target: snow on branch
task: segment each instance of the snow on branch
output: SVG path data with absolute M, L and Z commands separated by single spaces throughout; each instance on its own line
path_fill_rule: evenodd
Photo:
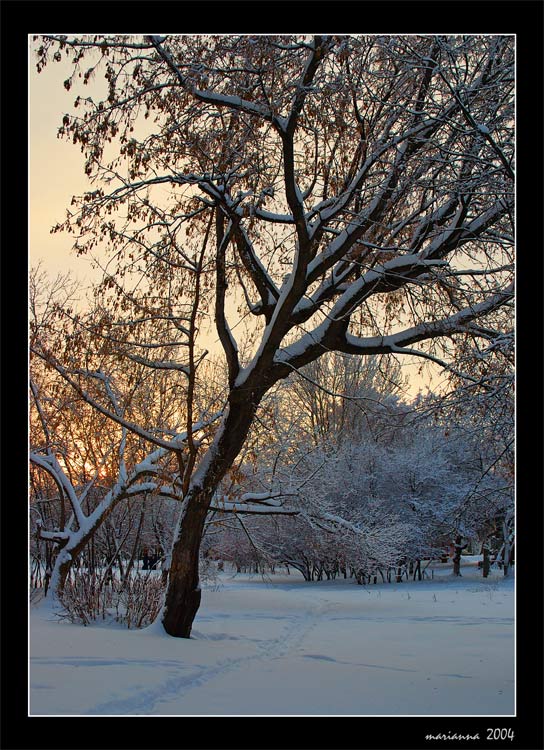
M 418 342 L 455 333 L 470 332 L 478 335 L 478 329 L 468 325 L 473 321 L 497 309 L 513 299 L 514 293 L 514 286 L 512 282 L 506 289 L 491 296 L 483 302 L 466 308 L 442 320 L 422 323 L 409 329 L 385 336 L 377 336 L 365 338 L 360 338 L 346 333 L 344 342 L 341 347 L 341 351 L 352 354 L 398 353 L 418 354 L 413 350 L 406 350 L 406 347 Z
M 307 333 L 294 343 L 278 351 L 274 357 L 275 364 L 285 364 L 297 367 L 307 363 L 323 352 L 325 348 L 336 348 L 345 352 L 346 340 L 338 338 L 338 334 L 345 328 L 350 316 L 354 310 L 364 299 L 377 291 L 382 284 L 387 284 L 391 287 L 397 288 L 409 282 L 435 265 L 443 265 L 445 261 L 423 260 L 417 255 L 405 255 L 373 268 L 356 281 L 350 284 L 336 302 L 324 321 L 313 330 Z M 372 337 L 368 342 L 369 353 L 380 353 L 388 351 L 382 342 L 382 337 Z M 294 312 L 302 312 L 302 307 Z M 352 353 L 364 353 L 361 351 Z
M 238 503 L 234 501 L 228 501 L 222 502 L 212 501 L 209 509 L 213 511 L 228 512 L 236 514 L 261 515 L 272 515 L 295 516 L 300 514 L 300 510 L 284 506 L 279 506 L 242 502 Z
M 179 450 L 180 446 L 187 440 L 187 432 L 179 433 L 171 440 L 164 440 L 138 425 L 124 418 L 114 407 L 113 411 L 105 407 L 88 393 L 70 374 L 76 374 L 104 381 L 106 376 L 97 371 L 91 371 L 79 369 L 70 369 L 61 365 L 53 355 L 44 353 L 34 347 L 30 347 L 31 351 L 52 366 L 66 382 L 68 382 L 83 400 L 102 414 L 131 432 L 166 450 Z M 215 421 L 221 416 L 223 412 L 218 412 L 207 420 L 200 420 L 192 426 L 192 433 L 198 432 Z M 112 392 L 110 388 L 108 395 Z
M 127 352 L 126 354 L 127 358 L 136 363 L 141 364 L 151 369 L 170 370 L 175 370 L 183 373 L 188 376 L 191 369 L 186 365 L 181 364 L 173 361 L 163 360 L 165 361 L 152 360 L 133 354 Z
M 46 471 L 52 477 L 60 491 L 69 501 L 75 517 L 80 528 L 85 524 L 85 517 L 79 500 L 72 484 L 63 470 L 56 456 L 50 450 L 45 456 L 31 450 L 30 455 L 30 462 Z
M 128 472 L 124 467 L 124 445 L 122 444 L 119 461 L 123 468 L 118 471 L 118 479 L 103 498 L 90 513 L 86 514 L 83 509 L 83 502 L 88 493 L 89 485 L 84 486 L 82 491 L 78 491 L 54 454 L 50 450 L 45 456 L 35 451 L 30 451 L 30 461 L 36 466 L 46 471 L 56 484 L 62 496 L 67 497 L 74 516 L 60 529 L 48 530 L 43 528 L 43 523 L 38 524 L 39 538 L 57 543 L 61 548 L 61 552 L 56 559 L 52 577 L 52 589 L 57 594 L 56 588 L 60 583 L 61 577 L 60 568 L 76 557 L 81 550 L 122 499 L 156 491 L 158 487 L 156 481 L 143 481 L 147 477 L 155 477 L 161 474 L 160 460 L 168 453 L 163 449 L 159 449 L 148 455 Z M 77 530 L 72 529 L 73 517 L 77 522 Z
M 289 515 L 296 515 L 299 511 L 292 508 L 288 508 L 283 505 L 283 498 L 291 496 L 297 496 L 298 492 L 271 491 L 266 492 L 248 492 L 244 493 L 238 498 L 234 498 L 227 496 L 216 497 L 212 502 L 211 509 L 226 512 L 257 513 L 264 514 L 277 513 Z
M 220 107 L 225 107 L 258 117 L 273 124 L 279 130 L 283 130 L 285 126 L 284 120 L 276 116 L 268 109 L 260 105 L 237 96 L 222 94 L 212 91 L 199 89 L 190 82 L 181 72 L 169 51 L 165 49 L 163 45 L 165 37 L 149 36 L 149 40 L 161 57 L 166 63 L 183 89 L 187 91 L 196 99 L 204 103 L 214 104 Z

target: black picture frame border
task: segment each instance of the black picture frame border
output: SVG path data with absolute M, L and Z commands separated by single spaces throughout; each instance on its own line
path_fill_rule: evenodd
M 112 0 L 40 2 L 33 0 L 2 0 L 1 7 L 1 141 L 2 153 L 1 330 L 2 460 L 1 483 L 1 594 L 2 678 L 1 747 L 7 750 L 124 750 L 342 750 L 501 747 L 541 750 L 544 746 L 542 719 L 543 691 L 542 550 L 542 390 L 542 215 L 543 133 L 542 120 L 544 4 L 538 0 L 421 0 L 417 2 L 342 0 L 257 1 Z M 517 36 L 517 141 L 518 164 L 516 225 L 518 233 L 517 300 L 517 521 L 519 540 L 516 565 L 517 591 L 517 716 L 511 717 L 29 717 L 27 713 L 27 578 L 26 574 L 27 486 L 27 297 L 28 262 L 26 254 L 28 145 L 26 135 L 28 70 L 27 35 L 76 28 L 137 32 L 151 25 L 177 33 L 323 33 L 330 25 L 332 33 L 511 33 Z M 479 741 L 425 742 L 426 734 L 480 734 Z M 491 743 L 485 740 L 487 727 L 514 728 L 515 740 Z

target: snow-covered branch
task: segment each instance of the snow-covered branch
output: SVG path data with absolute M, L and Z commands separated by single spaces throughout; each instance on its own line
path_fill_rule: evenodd
M 47 354 L 31 346 L 31 351 L 55 368 L 61 377 L 76 391 L 83 401 L 91 406 L 99 412 L 128 430 L 149 442 L 169 451 L 179 450 L 180 446 L 187 440 L 187 432 L 177 433 L 173 440 L 166 440 L 159 437 L 137 424 L 126 419 L 117 411 L 106 408 L 72 377 L 72 373 L 104 381 L 104 377 L 99 373 L 78 368 L 67 368 L 61 365 L 51 353 Z M 193 425 L 192 432 L 195 433 L 205 428 L 221 417 L 220 411 L 208 419 L 198 421 Z
M 437 321 L 422 323 L 409 329 L 385 336 L 379 336 L 364 338 L 358 338 L 346 332 L 345 343 L 340 347 L 343 352 L 356 354 L 403 353 L 407 347 L 418 342 L 444 336 L 449 336 L 455 333 L 479 333 L 479 328 L 468 325 L 475 320 L 486 315 L 511 301 L 514 295 L 514 287 L 513 283 L 502 291 L 491 296 L 483 302 L 466 308 L 450 316 Z M 405 353 L 415 353 L 411 351 Z
M 224 107 L 258 117 L 273 124 L 279 128 L 283 128 L 284 123 L 271 112 L 262 106 L 237 96 L 222 94 L 209 90 L 200 89 L 193 85 L 181 72 L 170 52 L 163 46 L 166 39 L 156 36 L 150 36 L 149 40 L 173 73 L 179 84 L 188 91 L 200 102 L 213 104 L 219 107 Z

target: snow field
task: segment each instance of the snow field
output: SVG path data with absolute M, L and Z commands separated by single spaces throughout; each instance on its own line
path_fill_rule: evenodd
M 514 580 L 497 575 L 484 580 L 479 572 L 466 568 L 461 579 L 443 573 L 431 581 L 382 584 L 364 587 L 342 580 L 307 583 L 296 573 L 268 577 L 222 574 L 219 587 L 204 588 L 202 604 L 190 640 L 169 638 L 157 624 L 135 632 L 106 623 L 85 627 L 57 621 L 46 606 L 32 607 L 30 619 L 30 715 L 512 715 L 514 711 Z

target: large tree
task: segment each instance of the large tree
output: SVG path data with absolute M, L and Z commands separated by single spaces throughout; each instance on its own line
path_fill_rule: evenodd
M 76 251 L 104 258 L 104 285 L 97 291 L 109 313 L 93 323 L 97 349 L 113 357 L 186 378 L 186 387 L 179 389 L 179 413 L 187 443 L 182 454 L 173 434 L 129 423 L 84 387 L 89 373 L 61 353 L 41 352 L 87 401 L 127 429 L 178 456 L 182 510 L 175 534 L 162 622 L 169 635 L 188 637 L 200 602 L 198 555 L 205 519 L 217 489 L 241 451 L 265 394 L 279 381 L 330 351 L 359 355 L 392 354 L 424 357 L 463 376 L 452 357 L 464 339 L 479 338 L 495 346 L 508 331 L 493 324 L 512 317 L 494 314 L 513 301 L 513 38 L 502 36 L 313 36 L 212 36 L 83 37 L 45 36 L 36 39 L 38 68 L 66 56 L 74 70 L 63 86 L 69 90 L 88 83 L 90 96 L 78 94 L 73 112 L 65 115 L 60 132 L 81 147 L 92 189 L 74 201 L 66 220 L 56 228 L 74 232 Z M 222 347 L 229 382 L 218 427 L 201 439 L 192 426 L 199 416 L 196 385 L 202 360 L 215 337 Z M 250 319 L 243 348 L 236 335 Z M 107 81 L 103 95 L 98 84 L 100 75 Z

